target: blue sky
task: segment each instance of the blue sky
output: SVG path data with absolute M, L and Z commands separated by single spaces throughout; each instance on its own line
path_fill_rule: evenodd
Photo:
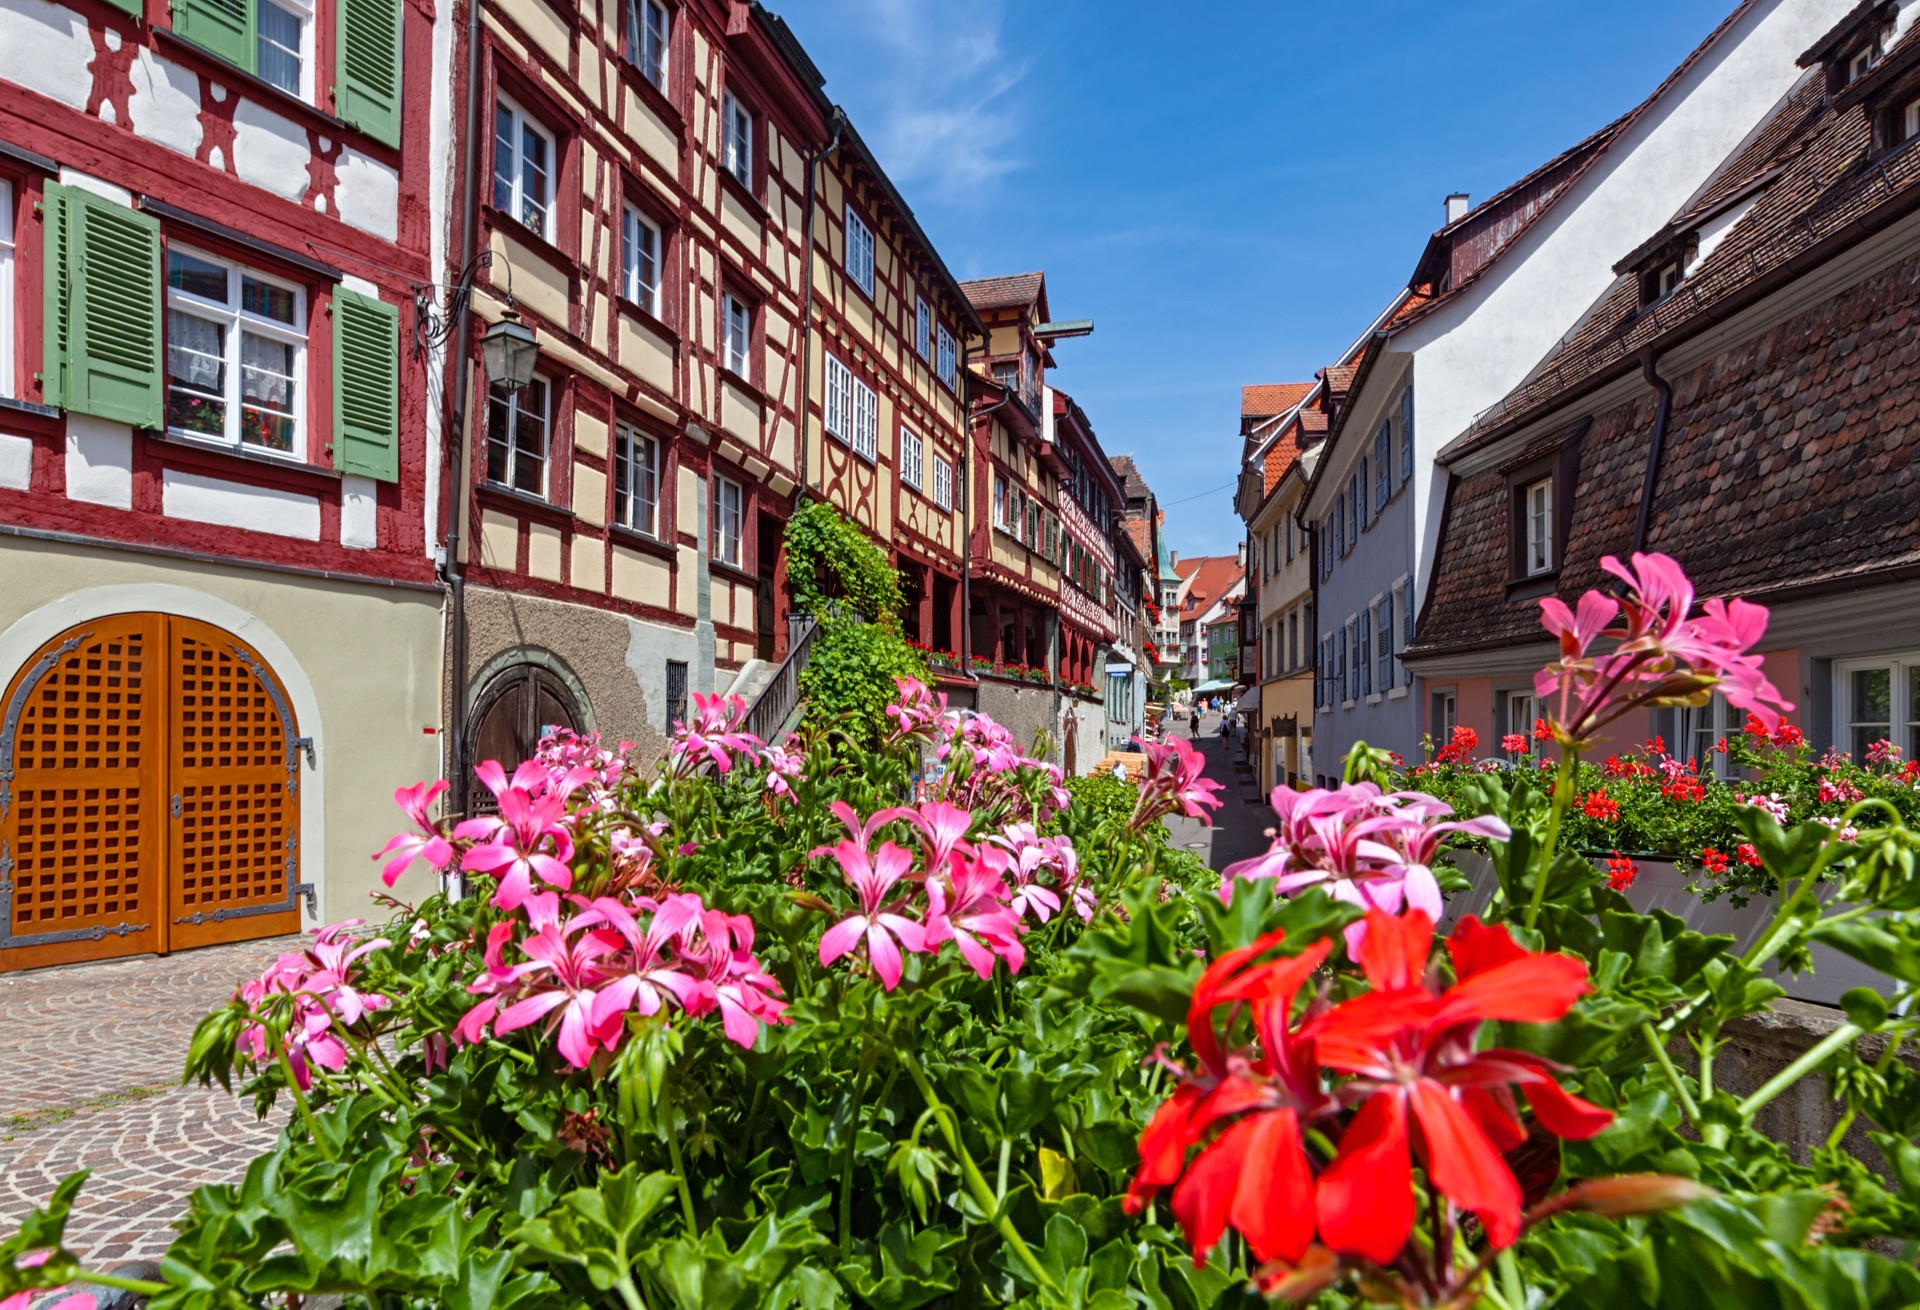
M 1236 476 L 1239 385 L 1307 379 L 1352 340 L 1405 281 L 1451 190 L 1484 198 L 1636 104 L 1726 15 L 1734 0 L 1423 0 L 1362 5 L 1248 0 L 1148 4 L 1118 0 L 774 0 L 959 278 L 1045 269 L 1054 317 L 1096 319 L 1094 336 L 1060 344 L 1053 381 L 1081 401 L 1109 453 L 1133 453 L 1166 509 L 1170 545 L 1184 555 L 1231 552 L 1242 534 L 1226 488 Z M 1183 29 L 1166 16 L 1191 12 L 1198 21 Z

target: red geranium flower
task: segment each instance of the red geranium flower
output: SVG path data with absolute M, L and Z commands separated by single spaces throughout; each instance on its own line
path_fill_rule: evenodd
M 1704 870 L 1715 875 L 1725 874 L 1729 867 L 1729 860 L 1727 855 L 1709 846 L 1701 852 L 1701 863 Z
M 1557 1066 L 1523 1051 L 1473 1048 L 1482 1021 L 1549 1023 L 1561 1018 L 1589 988 L 1585 963 L 1569 956 L 1527 952 L 1501 926 L 1485 927 L 1473 915 L 1463 920 L 1447 943 L 1457 981 L 1444 991 L 1434 986 L 1427 963 L 1434 924 L 1419 910 L 1397 917 L 1373 911 L 1357 958 L 1374 989 L 1303 1023 L 1300 1036 L 1313 1038 L 1322 1066 L 1354 1076 L 1337 1089 L 1340 1101 L 1361 1107 L 1341 1138 L 1338 1157 L 1317 1183 L 1317 1212 L 1322 1241 L 1334 1250 L 1384 1264 L 1393 1260 L 1408 1240 L 1415 1219 L 1411 1164 L 1416 1151 L 1432 1185 L 1460 1207 L 1476 1212 L 1494 1248 L 1509 1246 L 1519 1232 L 1523 1192 L 1502 1155 L 1526 1140 L 1512 1088 L 1523 1091 L 1539 1125 L 1558 1137 L 1584 1139 L 1606 1128 L 1613 1114 L 1562 1090 L 1552 1075 Z
M 1762 867 L 1763 861 L 1756 848 L 1751 843 L 1742 843 L 1737 847 L 1735 858 L 1740 864 L 1752 867 Z
M 1620 809 L 1618 802 L 1603 789 L 1596 789 L 1585 797 L 1582 804 L 1583 813 L 1592 818 L 1609 822 L 1619 819 Z
M 1502 749 L 1509 753 L 1526 753 L 1530 748 L 1529 740 L 1524 734 L 1507 734 L 1502 737 Z
M 1622 893 L 1631 887 L 1637 875 L 1637 867 L 1631 859 L 1622 855 L 1615 849 L 1607 862 L 1609 889 Z
M 1742 731 L 1749 736 L 1764 740 L 1769 737 L 1769 731 L 1764 721 L 1756 714 L 1748 713 Z
M 1553 733 L 1546 718 L 1536 718 L 1532 731 L 1532 734 L 1535 740 L 1544 741 L 1552 740 Z

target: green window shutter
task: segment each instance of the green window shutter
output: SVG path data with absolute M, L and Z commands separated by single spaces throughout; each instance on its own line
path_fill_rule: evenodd
M 144 15 L 144 7 L 143 0 L 106 0 L 113 7 L 119 9 L 133 17 L 141 19 Z
M 391 482 L 398 480 L 398 378 L 399 308 L 341 288 L 335 291 L 333 301 L 335 384 L 333 465 L 339 471 Z
M 147 428 L 164 426 L 164 380 L 162 367 L 161 240 L 158 219 L 84 191 L 69 188 L 63 209 L 69 288 L 64 398 L 69 410 Z
M 398 147 L 402 74 L 402 0 L 338 0 L 338 84 L 334 112 L 351 126 L 390 146 Z
M 68 186 L 49 182 L 44 189 L 42 204 L 44 223 L 44 311 L 42 375 L 44 403 L 63 409 L 67 404 L 67 361 L 70 279 L 66 232 Z
M 255 69 L 257 41 L 253 0 L 171 0 L 171 27 L 176 35 L 250 72 Z

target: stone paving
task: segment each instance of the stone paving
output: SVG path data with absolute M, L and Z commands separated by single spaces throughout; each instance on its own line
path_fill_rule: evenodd
M 218 1088 L 179 1085 L 192 1028 L 202 1015 L 227 1001 L 236 985 L 300 939 L 285 937 L 182 953 L 0 975 L 0 1205 L 0 1235 L 7 1234 L 69 1174 L 83 1167 L 92 1171 L 68 1231 L 69 1245 L 97 1268 L 136 1259 L 157 1259 L 173 1238 L 171 1225 L 191 1191 L 204 1184 L 236 1180 L 251 1157 L 274 1142 L 279 1116 L 261 1123 L 250 1107 Z
M 1266 832 L 1277 822 L 1249 767 L 1240 761 L 1240 744 L 1237 738 L 1231 750 L 1218 737 L 1219 715 L 1208 715 L 1203 720 L 1200 738 L 1194 743 L 1205 760 L 1205 775 L 1225 788 L 1219 795 L 1222 804 L 1214 814 L 1211 826 L 1177 815 L 1168 820 L 1174 844 L 1193 851 L 1216 871 L 1264 852 L 1270 843 Z M 1188 738 L 1189 721 L 1172 724 L 1173 735 Z

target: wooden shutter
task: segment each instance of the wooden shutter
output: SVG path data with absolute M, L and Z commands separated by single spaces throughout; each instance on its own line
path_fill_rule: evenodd
M 70 410 L 149 429 L 164 426 L 161 300 L 161 245 L 158 219 L 81 190 L 69 189 L 64 207 L 67 277 L 71 292 L 68 306 L 65 399 Z
M 109 5 L 124 12 L 137 19 L 144 17 L 144 0 L 106 0 Z
M 49 182 L 44 188 L 43 199 L 45 271 L 43 275 L 44 309 L 42 373 L 44 402 L 63 409 L 67 404 L 67 382 L 70 276 L 66 236 L 67 200 L 72 188 Z
M 398 480 L 398 308 L 378 300 L 338 288 L 333 297 L 333 325 L 335 349 L 335 426 L 333 458 L 335 469 L 384 481 Z
M 171 27 L 176 35 L 250 72 L 255 70 L 256 34 L 253 3 L 249 0 L 171 0 Z
M 399 145 L 402 14 L 400 0 L 338 0 L 339 83 L 335 95 L 335 110 L 348 124 L 390 146 Z

